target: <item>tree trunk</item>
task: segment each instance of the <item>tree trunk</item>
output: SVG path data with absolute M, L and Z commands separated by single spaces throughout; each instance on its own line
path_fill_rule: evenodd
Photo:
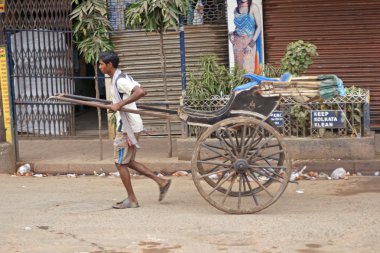
M 101 113 L 101 109 L 99 108 L 97 108 L 98 120 L 98 131 L 100 146 L 100 151 L 99 156 L 100 154 L 100 160 L 103 160 L 103 146 L 102 137 L 101 130 L 102 132 L 102 127 L 101 123 L 102 123 Z M 96 98 L 100 98 L 99 86 L 98 79 L 98 69 L 97 64 L 95 64 L 93 65 L 95 72 L 95 84 Z
M 163 31 L 161 28 L 159 32 L 160 36 L 160 49 L 161 65 L 163 76 L 164 87 L 165 95 L 165 100 L 168 101 L 168 92 L 166 74 L 166 57 L 164 51 L 163 32 Z M 171 123 L 169 119 L 167 121 L 168 136 L 169 148 L 168 153 L 168 157 L 172 157 L 172 146 L 171 127 Z M 167 109 L 170 106 L 166 105 Z

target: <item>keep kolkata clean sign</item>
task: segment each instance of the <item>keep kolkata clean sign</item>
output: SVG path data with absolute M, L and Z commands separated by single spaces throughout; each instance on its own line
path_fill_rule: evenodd
M 311 127 L 314 128 L 344 128 L 345 126 L 344 116 L 343 114 L 344 112 L 340 110 L 312 110 L 311 113 Z

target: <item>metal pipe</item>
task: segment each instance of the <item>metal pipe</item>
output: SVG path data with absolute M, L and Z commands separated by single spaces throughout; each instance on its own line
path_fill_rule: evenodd
M 67 102 L 59 102 L 61 103 L 55 102 L 35 101 L 15 101 L 15 104 L 18 105 L 71 105 L 71 103 Z M 162 112 L 170 114 L 177 114 L 177 111 L 175 110 L 171 110 L 159 108 L 151 107 L 152 106 L 139 105 L 138 107 L 141 109 L 152 111 Z M 98 102 L 102 103 L 102 102 L 103 101 L 97 101 L 97 99 L 91 100 L 82 99 L 84 100 L 82 101 L 87 101 Z M 111 104 L 109 103 L 104 103 L 102 104 Z M 1 131 L 1 127 L 0 125 L 0 129 Z M 1 118 L 1 114 L 0 116 Z M 1 119 L 0 121 L 1 123 Z
M 79 79 L 77 80 L 83 79 L 94 80 L 97 78 L 94 76 L 55 76 L 55 78 L 60 79 L 75 79 L 73 80 Z M 161 78 L 165 75 L 161 74 L 155 73 L 145 73 L 141 74 L 135 73 L 134 76 L 140 77 L 148 77 L 152 78 L 156 77 L 157 78 Z M 26 75 L 14 75 L 14 77 L 41 77 L 39 78 L 45 77 L 50 75 L 48 74 L 42 74 L 38 75 L 38 74 L 33 75 L 26 73 L 24 74 Z M 174 73 L 167 73 L 166 77 L 177 77 L 178 75 L 178 73 L 176 72 Z M 108 79 L 111 77 L 107 77 L 99 76 L 98 79 Z
M 8 87 L 10 91 L 10 102 L 11 124 L 13 128 L 8 130 L 13 132 L 12 133 L 12 141 L 14 145 L 14 148 L 16 156 L 16 161 L 19 161 L 19 148 L 17 132 L 17 127 L 16 110 L 14 100 L 15 96 L 14 91 L 14 81 L 12 77 L 13 73 L 13 68 L 14 68 L 11 56 L 12 56 L 11 35 L 9 31 L 6 33 L 7 53 L 8 75 L 9 77 Z
M 180 48 L 181 68 L 181 82 L 182 94 L 181 92 L 183 99 L 186 95 L 186 60 L 185 41 L 184 22 L 184 16 L 180 16 L 180 34 L 179 32 L 180 40 Z M 188 127 L 186 123 L 182 121 L 181 126 L 181 131 L 182 137 L 187 137 L 188 135 Z
M 14 102 L 17 105 L 71 105 L 71 103 L 65 102 L 59 102 L 61 103 L 56 102 L 52 102 L 38 101 L 20 101 L 18 100 Z
M 180 18 L 180 34 L 179 32 L 180 38 L 180 48 L 181 66 L 181 75 L 182 93 L 183 98 L 186 94 L 186 65 L 185 58 L 186 60 L 185 51 L 184 24 L 184 18 L 182 15 Z
M 3 113 L 2 109 L 0 109 L 0 143 L 5 142 L 6 140 L 6 129 L 4 124 L 4 120 Z M 1 84 L 0 87 L 0 104 L 2 107 L 2 93 Z

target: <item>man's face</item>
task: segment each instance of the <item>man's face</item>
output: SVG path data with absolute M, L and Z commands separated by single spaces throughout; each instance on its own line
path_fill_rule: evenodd
M 110 62 L 107 64 L 101 60 L 99 60 L 99 67 L 100 71 L 104 74 L 109 74 L 112 67 L 112 63 Z

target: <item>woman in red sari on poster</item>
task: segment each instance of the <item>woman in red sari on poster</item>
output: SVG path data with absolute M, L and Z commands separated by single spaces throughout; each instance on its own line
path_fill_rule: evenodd
M 237 6 L 234 11 L 234 17 L 235 31 L 230 34 L 229 38 L 233 46 L 235 64 L 240 68 L 251 74 L 261 74 L 263 65 L 262 44 L 261 39 L 262 23 L 260 9 L 258 5 L 251 0 L 237 0 Z

